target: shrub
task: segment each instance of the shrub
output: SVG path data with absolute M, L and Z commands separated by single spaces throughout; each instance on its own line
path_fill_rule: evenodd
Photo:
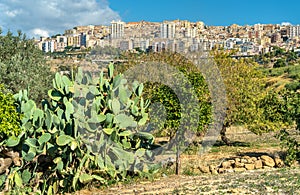
M 286 62 L 285 59 L 278 59 L 274 64 L 273 66 L 274 68 L 285 67 L 286 66 Z
M 12 94 L 4 92 L 4 88 L 1 84 L 0 87 L 0 142 L 9 137 L 10 136 L 16 136 L 21 132 L 20 123 L 20 114 L 17 112 L 15 102 L 13 98 Z

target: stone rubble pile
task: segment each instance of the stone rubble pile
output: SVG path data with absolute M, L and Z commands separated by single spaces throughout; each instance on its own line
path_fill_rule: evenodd
M 220 174 L 228 172 L 241 172 L 249 170 L 261 169 L 280 168 L 284 166 L 284 163 L 282 159 L 278 156 L 272 157 L 268 155 L 262 155 L 258 157 L 252 157 L 248 156 L 238 157 L 231 159 L 223 161 L 223 162 L 216 166 L 212 165 L 207 165 L 199 164 L 195 166 L 192 167 L 195 174 L 199 173 L 203 173 Z

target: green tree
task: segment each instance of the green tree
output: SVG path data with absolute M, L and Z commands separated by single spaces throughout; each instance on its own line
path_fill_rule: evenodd
M 286 66 L 286 60 L 281 58 L 279 59 L 277 59 L 273 66 L 275 68 L 283 67 Z
M 180 54 L 166 51 L 159 53 L 145 53 L 141 54 L 129 53 L 123 54 L 124 59 L 129 60 L 117 67 L 120 72 L 127 70 L 135 65 L 139 65 L 141 63 L 152 62 L 156 62 L 163 66 L 167 65 L 175 68 L 181 72 L 193 88 L 196 98 L 199 103 L 198 107 L 193 110 L 199 114 L 198 126 L 196 125 L 192 131 L 196 131 L 199 136 L 204 133 L 211 121 L 212 109 L 211 111 L 212 106 L 210 100 L 210 95 L 208 86 L 200 70 L 189 60 Z M 147 82 L 145 85 L 145 98 L 150 99 L 152 103 L 161 103 L 164 107 L 166 114 L 166 121 L 155 132 L 157 136 L 167 136 L 174 137 L 181 122 L 184 117 L 181 108 L 182 102 L 179 101 L 178 97 L 170 87 L 162 84 L 163 83 Z M 157 70 L 153 70 L 151 74 L 159 74 Z M 170 73 L 170 79 L 177 76 Z M 182 80 L 180 86 L 187 85 Z M 193 113 L 190 113 L 190 119 L 192 119 Z M 187 97 L 187 102 L 189 97 Z
M 258 124 L 258 120 L 260 119 L 262 112 L 262 108 L 258 108 L 258 104 L 263 98 L 265 92 L 264 85 L 263 77 L 261 73 L 257 69 L 257 64 L 250 60 L 240 59 L 238 60 L 231 58 L 231 53 L 227 53 L 218 51 L 213 51 L 212 54 L 214 58 L 223 79 L 226 89 L 227 109 L 226 116 L 221 133 L 221 137 L 224 142 L 229 145 L 231 144 L 230 140 L 226 137 L 226 129 L 233 125 L 246 125 L 250 126 L 254 124 Z M 256 129 L 254 133 L 260 133 L 263 129 Z
M 47 91 L 50 88 L 53 76 L 53 74 L 50 70 L 50 67 L 46 63 L 43 53 L 36 46 L 34 40 L 30 40 L 25 37 L 27 36 L 20 31 L 19 30 L 16 36 L 11 32 L 9 30 L 6 35 L 2 35 L 0 30 L 0 83 L 3 83 L 8 90 L 12 93 L 17 93 L 19 90 L 29 88 L 32 99 L 40 101 L 43 97 L 44 98 Z

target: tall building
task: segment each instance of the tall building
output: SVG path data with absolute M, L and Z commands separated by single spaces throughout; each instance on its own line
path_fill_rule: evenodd
M 175 35 L 176 27 L 175 23 L 171 22 L 163 22 L 161 25 L 160 29 L 161 33 L 161 38 L 170 39 L 175 38 Z
M 111 30 L 110 28 L 111 32 L 110 31 L 111 35 L 111 38 L 114 39 L 122 38 L 124 35 L 124 29 L 125 23 L 121 21 L 114 21 L 114 19 L 111 23 Z
M 289 37 L 289 38 L 293 38 L 299 36 L 300 36 L 300 25 L 296 25 L 298 26 L 287 26 L 287 33 Z

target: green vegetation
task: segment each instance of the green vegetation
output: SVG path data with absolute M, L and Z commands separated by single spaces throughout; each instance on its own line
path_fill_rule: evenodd
M 283 67 L 297 63 L 299 63 L 299 58 L 298 54 L 293 51 L 286 51 L 280 47 L 274 46 L 271 52 L 266 53 L 264 54 L 258 55 L 254 57 L 254 60 L 260 64 L 264 65 L 266 67 L 272 67 L 276 68 Z
M 250 60 L 246 60 L 242 59 L 236 60 L 231 58 L 229 53 L 225 53 L 217 51 L 213 55 L 216 63 L 220 71 L 226 88 L 227 108 L 226 116 L 221 133 L 222 140 L 227 144 L 231 144 L 229 139 L 226 136 L 226 129 L 233 125 L 244 125 L 252 131 L 256 133 L 262 133 L 267 131 L 274 130 L 271 125 L 267 126 L 263 125 L 268 121 L 262 116 L 263 110 L 259 105 L 260 101 L 263 101 L 264 97 L 266 94 L 264 84 L 263 76 L 258 69 L 258 65 L 254 62 Z
M 25 89 L 29 89 L 30 93 L 30 97 L 39 102 L 41 99 L 46 97 L 45 95 L 47 91 L 51 85 L 51 81 L 53 77 L 53 73 L 50 71 L 50 67 L 46 65 L 43 53 L 36 47 L 33 40 L 29 40 L 19 31 L 16 37 L 9 31 L 6 35 L 2 35 L 1 28 L 0 30 L 0 83 L 4 84 L 7 89 L 12 93 L 16 93 L 20 90 Z
M 21 116 L 20 115 L 17 111 L 15 107 L 15 102 L 11 93 L 5 93 L 4 90 L 3 86 L 0 85 L 0 142 L 5 139 L 6 139 L 11 136 L 17 136 L 21 132 L 20 123 Z
M 268 86 L 273 86 L 279 89 L 285 88 L 292 91 L 298 91 L 296 90 L 300 89 L 300 65 L 291 65 L 293 66 L 288 66 L 277 68 L 269 68 L 263 69 L 263 72 L 264 74 L 267 78 L 267 82 Z
M 198 126 L 192 130 L 198 133 L 198 134 L 203 133 L 207 130 L 207 126 L 211 123 L 211 106 L 209 89 L 201 72 L 193 64 L 193 63 L 180 54 L 165 52 L 160 53 L 156 53 L 140 54 L 140 55 L 129 53 L 122 55 L 127 61 L 117 67 L 120 72 L 123 72 L 134 66 L 139 64 L 141 62 L 150 63 L 146 65 L 151 67 L 151 63 L 159 63 L 159 66 L 162 66 L 161 70 L 167 70 L 168 65 L 177 69 L 179 73 L 172 75 L 166 71 L 164 71 L 165 77 L 171 80 L 175 77 L 180 77 L 180 72 L 188 80 L 182 82 L 177 85 L 182 86 L 187 86 L 185 90 L 188 91 L 188 86 L 191 85 L 195 93 L 198 103 L 198 107 L 191 110 L 195 113 L 189 113 L 189 118 L 193 120 L 193 116 L 199 114 L 199 119 Z M 157 102 L 163 105 L 166 113 L 166 122 L 163 124 L 154 131 L 156 136 L 168 136 L 173 137 L 177 131 L 182 118 L 184 118 L 180 105 L 184 103 L 179 101 L 178 97 L 170 86 L 167 86 L 162 83 L 148 82 L 145 85 L 145 90 L 144 97 L 151 100 L 152 103 Z M 158 74 L 157 70 L 153 70 L 150 74 Z M 188 102 L 191 97 L 184 97 L 188 100 L 181 100 Z M 156 116 L 163 110 L 157 110 Z M 196 116 L 194 120 L 198 120 Z
M 90 74 L 83 74 L 80 70 L 73 81 L 67 77 L 56 74 L 52 89 L 48 92 L 51 102 L 44 100 L 42 109 L 37 108 L 36 103 L 27 97 L 27 91 L 20 91 L 15 97 L 18 103 L 18 109 L 23 116 L 21 123 L 22 133 L 17 136 L 13 135 L 3 141 L 2 146 L 8 150 L 12 150 L 22 156 L 22 163 L 9 166 L 9 175 L 1 174 L 1 188 L 16 194 L 35 192 L 43 194 L 52 194 L 68 192 L 80 189 L 89 182 L 96 181 L 102 185 L 110 182 L 123 181 L 129 176 L 144 174 L 154 169 L 143 163 L 150 154 L 147 149 L 153 144 L 154 138 L 151 134 L 139 131 L 149 118 L 146 110 L 149 103 L 142 98 L 143 85 L 135 82 L 130 89 L 122 75 L 113 76 L 114 68 L 111 63 L 107 75 L 102 72 L 98 80 L 93 80 Z

